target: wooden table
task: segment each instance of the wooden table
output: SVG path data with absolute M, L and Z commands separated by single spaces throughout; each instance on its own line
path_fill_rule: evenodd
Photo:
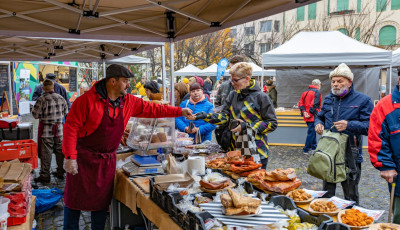
M 32 228 L 34 218 L 35 214 L 35 210 L 36 196 L 32 196 L 31 199 L 30 207 L 29 211 L 27 215 L 26 222 L 20 225 L 18 225 L 7 227 L 7 229 L 12 230 L 31 230 Z

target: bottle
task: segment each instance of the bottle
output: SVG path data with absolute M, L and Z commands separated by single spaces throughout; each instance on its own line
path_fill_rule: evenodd
M 22 118 L 20 114 L 18 114 L 18 116 L 17 120 L 20 125 L 22 122 Z

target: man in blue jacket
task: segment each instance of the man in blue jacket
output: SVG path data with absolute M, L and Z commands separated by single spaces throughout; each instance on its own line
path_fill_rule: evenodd
M 362 93 L 355 91 L 352 84 L 354 76 L 350 69 L 346 64 L 342 63 L 335 70 L 331 72 L 329 76 L 331 80 L 331 93 L 325 97 L 323 105 L 315 120 L 315 129 L 317 133 L 321 135 L 324 129 L 329 129 L 333 126 L 333 132 L 342 132 L 349 135 L 349 140 L 356 163 L 357 171 L 352 179 L 347 178 L 347 180 L 341 183 L 343 188 L 345 199 L 354 201 L 359 204 L 358 184 L 361 176 L 362 150 L 362 135 L 368 135 L 368 131 L 370 115 L 373 108 L 373 104 L 371 98 Z M 324 197 L 330 197 L 335 196 L 336 184 L 324 181 L 323 188 L 327 192 Z
M 384 97 L 376 106 L 371 114 L 369 134 L 368 135 L 368 150 L 371 162 L 380 172 L 381 177 L 385 179 L 389 183 L 396 182 L 394 203 L 393 222 L 400 225 L 400 185 L 400 177 L 397 177 L 397 181 L 393 181 L 393 178 L 400 170 L 400 96 L 399 88 L 400 82 L 400 75 L 399 77 L 398 84 L 391 95 Z M 392 189 L 390 185 L 388 189 Z
M 51 80 L 54 84 L 54 92 L 60 95 L 66 100 L 68 108 L 68 111 L 71 107 L 71 104 L 67 95 L 66 89 L 61 85 L 56 82 L 55 83 L 56 77 L 56 75 L 52 73 L 47 73 L 46 75 L 46 79 Z M 35 87 L 34 92 L 32 96 L 32 101 L 37 101 L 37 100 L 43 93 L 43 88 L 42 90 L 43 84 L 40 84 Z
M 179 131 L 188 133 L 190 137 L 194 138 L 196 143 L 196 137 L 199 138 L 199 141 L 202 142 L 209 140 L 211 141 L 212 135 L 212 131 L 217 127 L 214 125 L 206 122 L 202 120 L 191 121 L 186 119 L 185 117 L 179 117 L 175 119 L 175 126 Z M 203 92 L 202 88 L 199 83 L 195 83 L 190 86 L 190 98 L 182 102 L 180 106 L 182 108 L 189 108 L 195 113 L 205 112 L 206 113 L 212 113 L 214 107 L 212 103 L 208 101 Z M 190 128 L 190 122 L 193 122 L 194 126 Z

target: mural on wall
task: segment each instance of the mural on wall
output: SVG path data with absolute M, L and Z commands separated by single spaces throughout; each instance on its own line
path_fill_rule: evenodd
M 28 101 L 32 100 L 32 96 L 35 88 L 38 85 L 39 79 L 38 80 L 39 74 L 39 65 L 37 64 L 32 64 L 24 62 L 14 62 L 13 74 L 14 86 L 16 97 L 18 102 L 24 101 Z

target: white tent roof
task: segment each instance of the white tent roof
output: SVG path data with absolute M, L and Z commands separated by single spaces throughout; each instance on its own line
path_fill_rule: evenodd
M 213 64 L 202 70 L 201 70 L 197 76 L 216 76 L 217 72 L 218 65 L 214 63 Z
M 200 69 L 195 66 L 191 64 L 190 64 L 185 67 L 179 70 L 174 72 L 174 76 L 198 76 L 198 75 L 201 71 L 201 69 Z
M 282 45 L 262 55 L 262 62 L 263 66 L 268 67 L 304 66 L 335 66 L 341 63 L 345 63 L 350 66 L 361 65 L 389 65 L 391 62 L 392 56 L 391 52 L 362 43 L 347 36 L 338 31 L 327 31 L 325 32 L 300 32 L 291 39 Z
M 253 76 L 262 76 L 262 68 L 254 63 L 248 62 L 252 67 L 252 70 Z M 276 71 L 273 69 L 267 69 L 269 70 L 264 70 L 264 76 L 276 76 Z M 229 71 L 230 70 L 226 70 L 224 76 L 230 76 Z
M 392 65 L 395 66 L 400 66 L 400 48 L 397 49 L 391 53 L 394 55 L 392 57 Z
M 133 55 L 129 55 L 129 56 L 124 57 L 111 60 L 107 61 L 106 63 L 110 64 L 114 63 L 121 64 L 148 64 L 150 63 L 150 59 L 149 58 L 145 58 Z

